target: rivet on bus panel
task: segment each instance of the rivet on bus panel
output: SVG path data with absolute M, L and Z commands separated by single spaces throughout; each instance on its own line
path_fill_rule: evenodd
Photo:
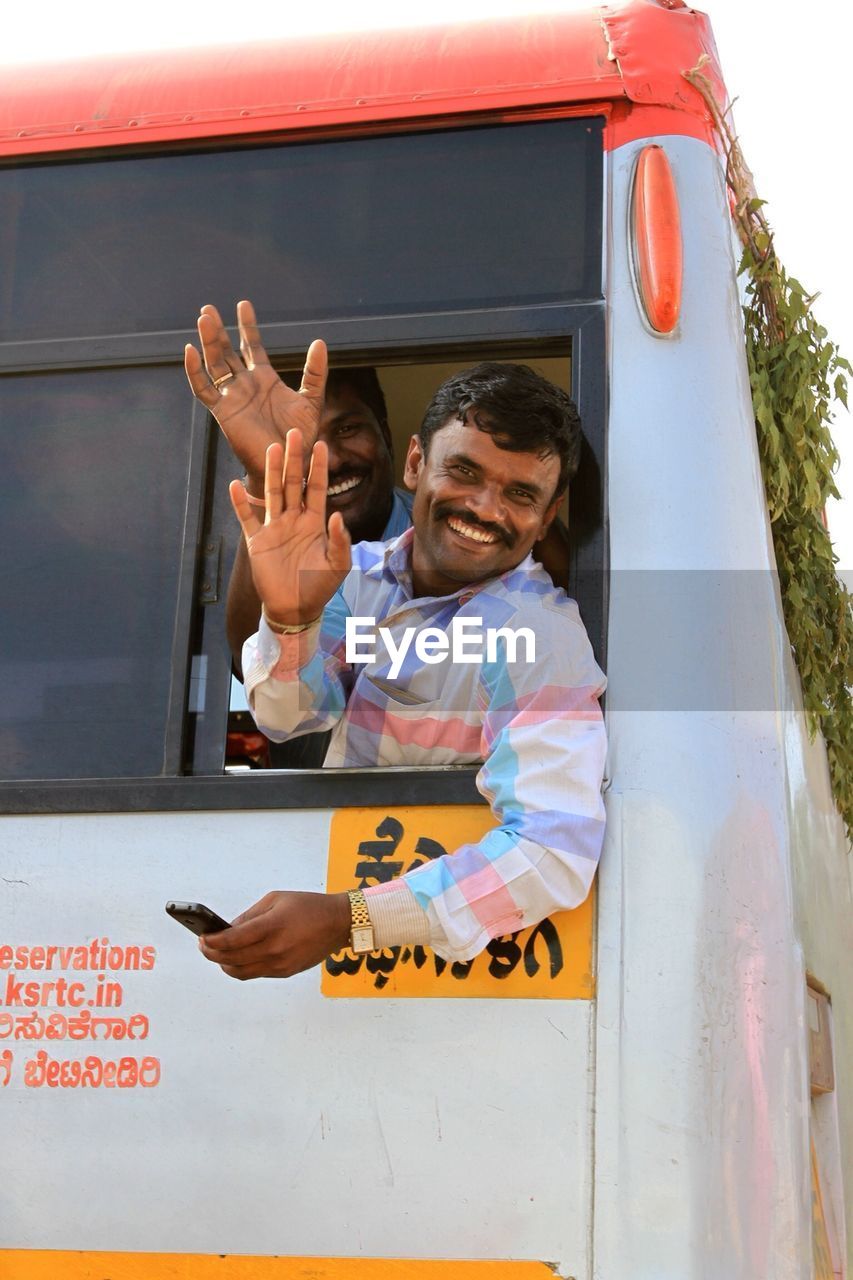
M 642 307 L 652 329 L 661 334 L 669 334 L 675 329 L 680 313 L 683 276 L 682 243 L 678 197 L 670 165 L 665 152 L 660 146 L 648 145 L 640 152 L 635 173 L 632 206 L 631 232 L 635 280 Z

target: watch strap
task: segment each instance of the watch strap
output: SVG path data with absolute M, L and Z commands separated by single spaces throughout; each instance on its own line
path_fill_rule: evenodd
M 346 891 L 350 902 L 351 916 L 350 945 L 352 950 L 357 954 L 361 954 L 375 950 L 374 929 L 366 900 L 363 893 L 359 888 Z

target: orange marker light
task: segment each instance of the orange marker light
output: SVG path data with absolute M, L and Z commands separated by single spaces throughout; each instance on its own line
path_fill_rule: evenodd
M 641 151 L 635 173 L 632 212 L 632 228 L 634 263 L 637 284 L 644 311 L 652 328 L 661 335 L 671 333 L 678 322 L 681 304 L 683 272 L 682 245 L 678 196 L 667 156 L 661 146 L 649 145 Z

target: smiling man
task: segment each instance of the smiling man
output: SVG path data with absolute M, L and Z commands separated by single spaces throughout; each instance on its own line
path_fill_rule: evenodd
M 259 726 L 274 739 L 332 729 L 327 764 L 355 766 L 479 762 L 478 787 L 491 803 L 497 826 L 483 838 L 388 884 L 336 895 L 273 891 L 238 918 L 231 930 L 201 940 L 203 953 L 233 977 L 290 976 L 349 944 L 362 951 L 406 943 L 428 943 L 445 958 L 464 959 L 479 953 L 491 938 L 525 927 L 586 898 L 600 853 L 604 820 L 601 791 L 606 743 L 598 698 L 605 684 L 573 603 L 529 554 L 550 524 L 578 458 L 581 425 L 569 396 L 524 366 L 487 364 L 456 375 L 438 389 L 406 458 L 405 483 L 414 494 L 413 527 L 391 542 L 351 545 L 341 510 L 328 515 L 329 447 L 322 439 L 314 445 L 305 482 L 306 438 L 298 417 L 306 396 L 321 397 L 326 365 L 325 347 L 315 342 L 309 351 L 300 391 L 287 408 L 295 429 L 267 449 L 263 503 L 236 481 L 230 495 L 243 530 L 249 567 L 264 616 L 242 651 L 247 695 Z M 377 651 L 376 662 L 346 661 L 347 618 L 371 619 L 399 661 Z M 461 624 L 500 637 L 477 654 L 448 653 L 442 638 Z M 228 397 L 240 372 L 189 370 L 198 398 Z M 506 634 L 516 628 L 535 633 L 535 654 L 512 651 Z M 403 646 L 414 627 L 421 642 Z
M 324 441 L 329 449 L 326 516 L 340 512 L 353 542 L 387 539 L 396 536 L 411 524 L 412 494 L 394 487 L 393 450 L 384 395 L 375 368 L 370 365 L 330 370 L 326 382 L 324 401 L 318 424 L 317 439 Z M 285 382 L 296 391 L 302 383 L 298 375 L 285 375 Z M 261 495 L 263 474 L 259 478 Z
M 496 576 L 518 564 L 547 533 L 580 455 L 581 427 L 575 406 L 566 393 L 525 366 L 486 363 L 450 377 L 435 393 L 407 456 L 406 486 L 415 490 L 413 520 L 417 526 L 413 561 L 431 594 L 445 594 L 461 582 Z

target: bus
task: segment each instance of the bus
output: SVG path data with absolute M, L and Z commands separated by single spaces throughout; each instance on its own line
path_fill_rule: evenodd
M 687 1280 L 824 1280 L 849 1274 L 853 1052 L 851 864 L 820 738 L 810 741 L 782 613 L 755 439 L 725 170 L 708 105 L 684 75 L 702 59 L 721 103 L 726 95 L 708 19 L 679 0 L 633 0 L 583 12 L 123 56 L 6 70 L 0 90 L 0 516 L 4 546 L 0 721 L 0 1271 L 7 1280 L 206 1277 L 344 1280 Z M 441 378 L 484 358 L 527 362 L 572 392 L 584 424 L 584 452 L 569 502 L 570 584 L 608 682 L 607 836 L 596 888 L 585 904 L 452 965 L 421 946 L 356 957 L 345 951 L 292 980 L 231 983 L 162 912 L 166 899 L 202 900 L 229 919 L 272 887 L 317 890 L 375 884 L 484 832 L 493 824 L 469 766 L 278 771 L 237 761 L 224 595 L 238 537 L 226 486 L 240 471 L 212 420 L 189 395 L 181 359 L 201 303 L 215 303 L 227 318 L 240 297 L 253 300 L 276 369 L 298 368 L 311 339 L 325 338 L 334 366 L 375 365 L 386 393 L 398 458 Z

